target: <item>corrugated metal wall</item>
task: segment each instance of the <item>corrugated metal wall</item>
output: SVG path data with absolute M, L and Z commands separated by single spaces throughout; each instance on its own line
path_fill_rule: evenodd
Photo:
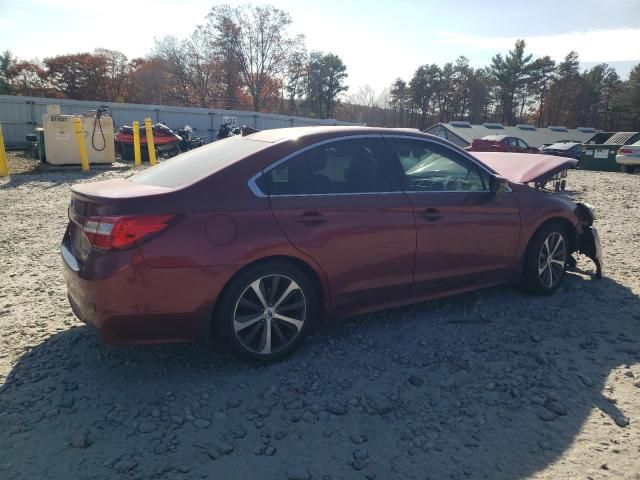
M 261 130 L 297 126 L 328 125 L 350 125 L 350 123 L 330 119 L 326 120 L 252 112 L 188 107 L 181 107 L 88 101 L 0 95 L 0 118 L 6 146 L 10 148 L 26 145 L 25 135 L 33 132 L 37 126 L 41 126 L 42 116 L 47 110 L 47 105 L 54 104 L 61 105 L 61 114 L 81 114 L 105 105 L 111 108 L 116 126 L 129 125 L 135 120 L 143 121 L 145 117 L 150 117 L 154 123 L 161 122 L 173 128 L 187 124 L 194 128 L 196 135 L 204 137 L 208 141 L 214 141 L 216 132 L 223 123 L 223 117 L 235 117 L 237 125 L 247 125 Z

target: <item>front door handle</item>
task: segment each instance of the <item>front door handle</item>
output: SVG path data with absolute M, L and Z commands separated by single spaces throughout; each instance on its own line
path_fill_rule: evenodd
M 316 225 L 324 223 L 328 220 L 318 212 L 309 211 L 305 212 L 301 215 L 293 217 L 293 222 L 303 223 L 309 225 Z
M 428 208 L 424 210 L 424 211 L 417 214 L 418 217 L 423 219 L 427 221 L 434 222 L 440 220 L 442 217 L 439 210 L 435 208 Z

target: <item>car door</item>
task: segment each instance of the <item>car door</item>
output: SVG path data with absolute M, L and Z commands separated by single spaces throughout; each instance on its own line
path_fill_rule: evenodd
M 520 233 L 520 217 L 517 197 L 512 192 L 504 193 L 499 200 L 495 199 L 489 190 L 490 173 L 453 148 L 437 142 L 407 137 L 385 137 L 385 141 L 402 177 L 402 188 L 413 204 L 417 231 L 417 252 L 414 278 L 417 286 L 436 287 L 464 281 L 477 281 L 497 277 L 514 268 L 516 262 L 515 255 Z
M 278 162 L 264 170 L 264 182 L 275 218 L 293 246 L 314 260 L 327 275 L 335 305 L 377 299 L 411 289 L 416 246 L 414 214 L 412 204 L 394 183 L 390 162 L 380 136 L 340 138 L 308 148 Z

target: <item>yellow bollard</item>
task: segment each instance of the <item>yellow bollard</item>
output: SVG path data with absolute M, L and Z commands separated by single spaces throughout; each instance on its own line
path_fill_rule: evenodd
M 133 125 L 134 159 L 134 166 L 141 166 L 141 152 L 140 143 L 139 122 L 134 120 Z
M 8 176 L 9 174 L 8 166 L 5 148 L 4 145 L 4 141 L 1 126 L 0 127 L 0 177 Z
M 87 154 L 86 147 L 83 134 L 82 125 L 80 118 L 74 118 L 74 123 L 76 136 L 76 140 L 81 161 L 82 171 L 86 172 L 89 171 L 89 164 Z
M 153 132 L 151 122 L 151 120 L 148 116 L 144 121 L 146 133 L 148 153 L 150 165 L 152 166 L 156 165 L 156 161 L 155 148 L 153 137 Z

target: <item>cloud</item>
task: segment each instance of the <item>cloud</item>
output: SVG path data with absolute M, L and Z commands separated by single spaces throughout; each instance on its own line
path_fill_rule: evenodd
M 485 37 L 481 36 L 447 31 L 436 31 L 436 44 L 449 47 L 459 45 L 476 50 L 489 50 L 495 53 L 500 52 L 504 53 L 512 48 L 517 38 L 524 38 L 526 42 L 528 51 L 536 56 L 548 55 L 555 60 L 562 60 L 571 49 L 577 51 L 582 62 L 609 62 L 632 61 L 640 60 L 640 28 L 625 28 L 621 29 L 611 29 L 580 31 L 549 35 L 539 35 L 518 37 L 514 36 Z

